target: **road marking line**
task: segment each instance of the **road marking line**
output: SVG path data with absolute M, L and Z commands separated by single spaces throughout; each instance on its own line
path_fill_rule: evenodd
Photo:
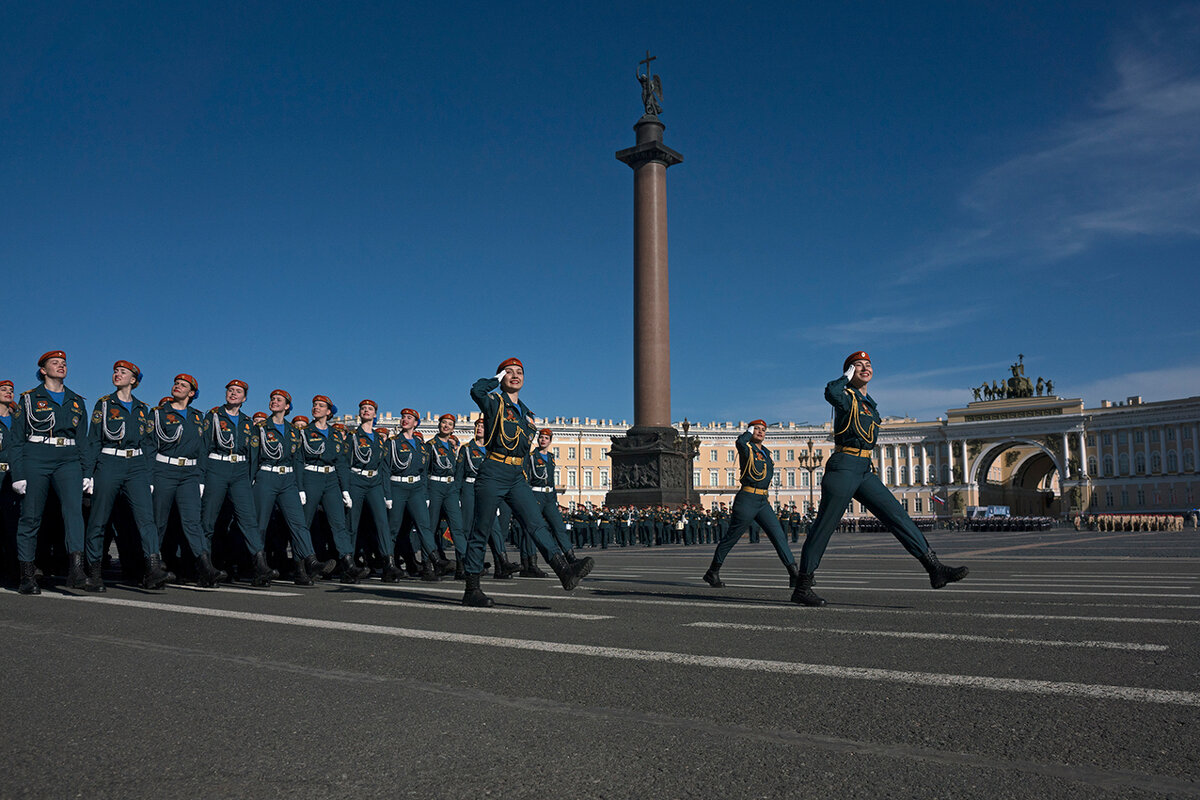
M 1200 707 L 1200 692 L 1040 680 L 921 672 L 717 656 L 576 644 L 344 622 L 329 620 L 235 611 L 113 598 L 87 597 L 51 594 L 43 596 L 86 604 L 112 605 L 164 612 L 311 628 L 548 653 L 737 670 L 773 674 L 858 680 L 942 688 L 966 688 L 1022 694 L 1045 695 L 1194 707 Z
M 690 627 L 781 632 L 828 633 L 856 636 L 871 636 L 949 641 L 961 641 L 985 643 L 1031 645 L 1058 647 L 1072 647 L 1161 652 L 1170 649 L 1165 645 L 1138 643 L 1102 641 L 1074 641 L 995 637 L 975 635 L 919 632 L 862 630 L 813 627 L 809 626 L 784 626 L 714 622 L 686 622 L 683 627 Z
M 275 591 L 266 589 L 246 588 L 231 586 L 205 587 L 173 584 L 169 584 L 170 589 L 181 589 L 194 592 L 207 593 L 221 592 L 244 595 L 283 597 L 292 597 L 301 596 L 303 592 L 293 592 Z
M 420 608 L 426 610 L 431 610 L 465 612 L 478 612 L 530 616 L 561 618 L 591 621 L 613 619 L 613 616 L 570 613 L 496 607 L 486 609 L 442 603 L 396 600 L 370 599 L 355 599 L 344 602 L 359 604 L 370 604 L 396 607 L 398 606 Z
M 1140 597 L 1186 599 L 1200 599 L 1200 594 L 1168 594 L 1137 592 L 1114 592 L 1056 591 L 1032 589 L 1028 590 L 1007 590 L 999 589 L 977 590 L 960 587 L 956 587 L 952 590 L 954 594 L 1020 595 L 1074 596 L 1136 598 Z M 850 591 L 871 591 L 893 593 L 919 592 L 926 593 L 933 590 L 926 588 L 912 588 L 880 586 L 876 587 L 860 587 L 840 586 L 839 589 Z

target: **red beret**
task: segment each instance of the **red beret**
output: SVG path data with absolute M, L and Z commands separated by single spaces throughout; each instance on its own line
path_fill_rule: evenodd
M 291 395 L 286 390 L 280 389 L 274 389 L 270 394 L 270 396 L 279 395 L 283 396 L 287 401 L 290 406 L 292 402 Z
M 378 408 L 378 404 L 374 400 L 368 399 L 362 399 L 359 404 L 359 408 L 365 405 L 369 405 L 373 407 L 377 412 Z
M 184 381 L 188 383 L 192 386 L 193 390 L 198 392 L 198 382 L 191 374 L 181 373 L 175 376 L 174 381 Z
M 269 415 L 265 412 L 260 411 L 254 413 L 252 417 L 255 421 L 263 420 L 267 418 Z
M 232 386 L 238 386 L 244 390 L 248 392 L 248 384 L 240 379 L 233 379 L 227 383 L 225 388 L 227 389 Z
M 383 434 L 385 436 L 389 435 L 390 431 L 387 427 L 380 425 L 375 426 L 375 430 L 379 433 Z
M 48 351 L 41 356 L 37 362 L 39 367 L 43 366 L 46 361 L 52 358 L 59 358 L 66 359 L 66 355 L 64 351 L 58 350 Z
M 332 409 L 334 404 L 328 396 L 317 394 L 312 399 L 312 403 L 322 402 Z
M 440 416 L 438 420 L 439 422 L 448 419 L 453 422 L 457 422 L 457 418 L 455 414 L 447 413 Z
M 501 362 L 495 371 L 498 373 L 503 372 L 509 366 L 517 366 L 523 368 L 523 364 L 519 359 L 512 357 Z
M 553 436 L 553 431 L 548 428 L 544 428 L 538 431 L 539 436 L 542 435 Z
M 757 419 L 749 422 L 747 427 L 751 427 L 760 425 L 767 428 L 767 423 L 761 419 Z
M 11 389 L 14 385 L 12 380 L 6 380 L 0 380 L 0 386 L 8 385 Z
M 870 363 L 870 356 L 864 351 L 857 351 L 847 356 L 843 364 L 843 371 L 849 368 L 853 361 L 864 360 Z
M 293 417 L 293 425 L 301 421 L 307 424 L 310 421 L 308 417 L 303 415 L 297 415 Z
M 418 420 L 420 420 L 420 416 L 418 412 L 410 408 L 405 408 L 400 410 L 400 416 L 409 415 L 413 417 Z
M 112 367 L 115 371 L 118 367 L 123 367 L 136 375 L 140 375 L 140 370 L 136 365 L 129 361 L 125 360 L 117 360 Z

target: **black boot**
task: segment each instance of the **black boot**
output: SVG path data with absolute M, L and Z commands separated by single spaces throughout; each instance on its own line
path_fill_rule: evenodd
M 171 570 L 163 559 L 161 552 L 157 554 L 165 575 L 168 583 L 172 583 L 177 582 L 177 575 Z
M 37 595 L 42 593 L 37 581 L 37 570 L 35 562 L 30 562 L 20 561 L 20 582 L 18 590 L 20 594 L 31 595 Z
M 97 593 L 103 593 L 107 591 L 104 583 L 102 573 L 103 561 L 88 563 L 87 569 L 87 573 L 84 586 L 85 591 Z
M 949 583 L 956 582 L 968 576 L 969 570 L 966 566 L 952 567 L 941 564 L 935 552 L 930 550 L 920 560 L 929 575 L 932 588 L 937 589 L 944 587 Z
M 521 569 L 519 574 L 521 577 L 544 578 L 548 577 L 546 573 L 538 568 L 537 563 L 537 556 L 535 554 L 530 556 L 522 555 L 521 560 Z
M 331 559 L 323 561 L 319 559 L 315 555 L 304 558 L 304 566 L 309 576 L 315 581 L 329 576 L 337 566 L 337 561 Z
M 432 559 L 433 566 L 438 578 L 448 575 L 453 575 L 455 572 L 455 566 L 440 553 L 436 552 L 432 554 L 426 554 L 425 560 L 427 563 Z
M 311 586 L 315 583 L 307 570 L 305 560 L 298 558 L 293 558 L 294 566 L 293 581 L 295 585 L 302 586 Z
M 454 580 L 465 580 L 466 575 L 462 560 L 461 558 L 456 558 L 454 574 Z
M 169 574 L 162 564 L 161 557 L 156 553 L 146 556 L 145 561 L 145 570 L 142 581 L 143 588 L 152 590 L 163 588 L 167 583 L 169 579 Z
M 727 585 L 720 579 L 719 572 L 721 564 L 714 559 L 706 572 L 703 576 L 703 580 L 711 586 L 715 588 L 722 588 Z
M 439 571 L 435 569 L 434 565 L 430 557 L 427 554 L 421 565 L 421 570 L 419 576 L 420 580 L 426 582 L 436 582 L 440 581 L 440 575 Z
M 382 583 L 398 583 L 404 573 L 396 564 L 394 556 L 388 555 L 385 560 L 385 564 L 381 576 Z
M 481 577 L 480 573 L 467 573 L 464 579 L 466 583 L 466 587 L 463 599 L 462 604 L 466 606 L 479 607 L 490 607 L 494 605 L 493 600 L 486 595 L 480 588 L 480 581 Z
M 812 589 L 815 576 L 811 573 L 804 574 L 802 573 L 797 576 L 796 586 L 791 597 L 791 602 L 807 606 L 824 606 L 827 602 L 815 593 Z
M 254 574 L 251 580 L 253 586 L 266 587 L 270 586 L 271 581 L 278 578 L 278 572 L 271 568 L 266 559 L 265 552 L 261 550 L 254 554 L 252 558 L 254 570 Z
M 797 586 L 799 574 L 799 568 L 797 563 L 794 562 L 785 566 L 789 575 L 789 587 L 794 588 Z
M 338 559 L 341 569 L 341 582 L 347 584 L 357 584 L 363 576 L 360 569 L 355 562 L 353 555 L 347 554 Z
M 196 564 L 197 582 L 199 586 L 210 588 L 228 580 L 228 574 L 223 570 L 218 569 L 213 565 L 210 553 L 201 553 L 196 560 Z
M 549 559 L 549 563 L 565 590 L 570 591 L 577 587 L 581 579 L 591 570 L 593 563 L 591 558 L 580 559 L 574 564 L 569 563 L 565 554 L 561 552 Z
M 581 579 L 591 572 L 594 566 L 594 560 L 590 557 L 585 557 L 581 558 L 577 557 L 573 549 L 564 553 L 568 562 L 576 571 Z
M 67 577 L 67 584 L 68 588 L 77 589 L 84 588 L 87 581 L 87 577 L 85 570 L 84 554 L 81 552 L 71 552 L 69 555 L 69 567 Z

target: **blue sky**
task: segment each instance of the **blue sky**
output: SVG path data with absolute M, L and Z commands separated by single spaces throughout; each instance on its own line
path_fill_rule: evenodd
M 1019 352 L 1030 374 L 1053 378 L 1058 393 L 1095 403 L 1138 393 L 1150 401 L 1200 394 L 1200 4 L 1139 2 L 752 3 L 564 4 L 73 3 L 9 5 L 0 10 L 0 236 L 7 299 L 0 373 L 29 388 L 40 352 L 66 349 L 72 387 L 91 399 L 108 390 L 112 361 L 134 359 L 147 375 L 140 396 L 156 401 L 180 370 L 200 379 L 202 405 L 216 404 L 229 377 L 248 380 L 254 409 L 278 386 L 301 398 L 325 392 L 346 409 L 367 395 L 389 410 L 472 411 L 466 389 L 511 354 L 527 364 L 526 399 L 538 414 L 632 419 L 632 173 L 612 155 L 630 144 L 641 106 L 634 70 L 648 48 L 664 84 L 665 141 L 686 159 L 668 172 L 674 418 L 821 421 L 829 417 L 821 392 L 850 350 L 868 349 L 877 367 L 872 390 L 884 413 L 931 418 L 970 399 L 969 387 L 1004 376 Z

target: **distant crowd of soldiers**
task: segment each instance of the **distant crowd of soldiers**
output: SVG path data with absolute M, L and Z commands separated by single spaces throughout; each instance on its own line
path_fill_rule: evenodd
M 1197 513 L 1194 511 L 1187 515 L 1175 514 L 1095 514 L 1075 517 L 1073 523 L 1076 530 L 1112 531 L 1183 531 L 1187 522 L 1193 529 L 1197 527 Z

